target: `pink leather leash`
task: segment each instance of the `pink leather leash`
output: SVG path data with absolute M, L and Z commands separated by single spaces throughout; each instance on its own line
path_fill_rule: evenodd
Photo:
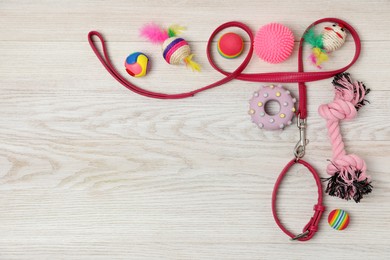
M 207 55 L 209 62 L 213 68 L 225 76 L 225 77 L 213 83 L 189 92 L 174 94 L 169 94 L 151 91 L 142 88 L 135 85 L 124 78 L 115 68 L 110 60 L 105 42 L 103 37 L 99 32 L 95 31 L 89 32 L 88 39 L 90 46 L 100 61 L 106 69 L 117 81 L 130 90 L 138 94 L 148 97 L 162 99 L 179 99 L 191 97 L 196 94 L 221 85 L 235 79 L 254 82 L 298 83 L 299 89 L 299 107 L 297 111 L 297 125 L 300 132 L 300 139 L 295 147 L 294 154 L 295 158 L 288 163 L 282 171 L 275 184 L 272 196 L 272 209 L 274 218 L 277 224 L 283 232 L 290 236 L 292 240 L 306 241 L 312 238 L 318 229 L 318 224 L 325 208 L 323 204 L 321 180 L 315 169 L 308 163 L 302 159 L 305 154 L 305 147 L 307 143 L 306 137 L 307 99 L 305 82 L 315 81 L 330 78 L 345 71 L 353 65 L 359 57 L 361 49 L 361 44 L 359 36 L 355 29 L 350 25 L 344 21 L 336 18 L 324 18 L 313 23 L 305 30 L 304 34 L 312 27 L 318 24 L 326 22 L 338 23 L 343 24 L 353 38 L 355 45 L 355 53 L 351 62 L 344 67 L 336 70 L 317 72 L 304 72 L 303 59 L 303 50 L 304 40 L 302 36 L 299 44 L 298 59 L 298 72 L 292 72 L 252 73 L 242 73 L 252 58 L 254 37 L 249 27 L 242 23 L 233 21 L 223 24 L 213 31 L 209 39 L 207 45 Z M 301 234 L 295 235 L 285 228 L 277 216 L 276 202 L 278 189 L 282 180 L 289 170 L 295 164 L 300 164 L 306 167 L 312 174 L 316 182 L 318 189 L 318 201 L 314 208 L 314 215 L 303 229 Z M 231 27 L 236 27 L 241 29 L 248 34 L 250 41 L 249 49 L 247 55 L 243 61 L 234 71 L 230 72 L 225 71 L 218 67 L 214 61 L 211 49 L 214 37 L 221 31 Z M 98 49 L 93 39 L 95 35 L 101 43 L 102 54 Z
M 305 32 L 315 25 L 325 22 L 342 23 L 347 30 L 349 31 L 355 42 L 355 54 L 352 61 L 345 67 L 333 71 L 313 72 L 304 72 L 303 67 L 303 46 L 304 41 L 303 36 L 300 40 L 298 58 L 298 72 L 286 72 L 256 73 L 250 74 L 242 73 L 251 60 L 253 52 L 253 43 L 254 39 L 253 34 L 249 27 L 243 23 L 234 21 L 223 24 L 213 31 L 208 41 L 207 48 L 207 57 L 212 67 L 225 76 L 225 77 L 216 82 L 189 92 L 174 94 L 169 94 L 151 91 L 141 88 L 130 82 L 119 73 L 113 65 L 109 57 L 107 48 L 103 37 L 98 31 L 91 31 L 88 35 L 88 40 L 92 49 L 100 61 L 106 69 L 117 81 L 130 90 L 141 95 L 153 98 L 164 99 L 179 99 L 191 97 L 200 92 L 219 86 L 232 80 L 236 79 L 254 82 L 268 82 L 291 83 L 299 83 L 299 94 L 300 98 L 298 112 L 303 120 L 307 117 L 306 102 L 306 88 L 304 83 L 314 81 L 330 78 L 340 73 L 345 71 L 353 65 L 359 57 L 361 48 L 361 44 L 359 36 L 353 27 L 344 21 L 336 18 L 325 18 L 316 21 L 307 28 Z M 230 27 L 236 27 L 241 29 L 248 34 L 250 41 L 249 49 L 245 58 L 241 64 L 232 72 L 225 71 L 218 67 L 215 63 L 212 55 L 211 48 L 213 40 L 219 32 Z M 98 38 L 101 44 L 103 55 L 98 49 L 96 45 L 98 43 L 93 41 L 94 35 Z

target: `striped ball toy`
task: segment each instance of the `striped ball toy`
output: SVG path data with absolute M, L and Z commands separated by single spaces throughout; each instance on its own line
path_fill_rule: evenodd
M 241 36 L 235 33 L 231 32 L 222 35 L 219 39 L 217 45 L 217 49 L 219 54 L 223 57 L 229 59 L 233 59 L 239 56 L 242 52 L 244 48 L 244 44 L 243 40 Z
M 167 63 L 175 65 L 179 64 L 187 57 L 191 55 L 191 51 L 189 46 L 187 42 L 182 38 L 176 37 L 170 37 L 164 41 L 162 46 L 163 52 L 163 56 Z
M 350 219 L 348 213 L 343 210 L 339 209 L 334 209 L 336 210 L 331 211 L 328 217 L 328 222 L 331 227 L 336 230 L 343 230 L 348 226 Z
M 150 23 L 141 28 L 140 33 L 143 37 L 147 39 L 151 42 L 155 44 L 162 44 L 163 56 L 168 64 L 177 65 L 181 63 L 185 64 L 189 67 L 196 71 L 200 71 L 200 65 L 192 60 L 193 56 L 189 44 L 183 38 L 177 37 L 184 29 L 184 28 L 177 25 L 170 26 L 168 29 L 164 29 L 154 23 Z

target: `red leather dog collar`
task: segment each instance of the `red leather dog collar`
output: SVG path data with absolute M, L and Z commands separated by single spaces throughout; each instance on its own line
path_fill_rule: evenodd
M 280 174 L 274 186 L 272 197 L 272 210 L 275 221 L 281 230 L 289 236 L 290 236 L 292 240 L 305 241 L 310 240 L 318 230 L 318 224 L 325 209 L 322 203 L 323 199 L 323 194 L 320 177 L 313 167 L 305 161 L 301 159 L 293 159 L 286 165 Z M 277 198 L 277 193 L 280 185 L 284 177 L 292 166 L 297 163 L 302 165 L 306 167 L 310 171 L 314 178 L 317 185 L 318 191 L 318 202 L 313 208 L 315 212 L 313 216 L 303 229 L 301 234 L 295 235 L 285 228 L 278 217 L 277 212 L 276 206 Z

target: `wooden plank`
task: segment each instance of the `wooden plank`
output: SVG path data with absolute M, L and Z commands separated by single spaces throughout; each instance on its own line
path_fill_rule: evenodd
M 2 26 L 0 30 L 0 40 L 35 41 L 84 41 L 86 32 L 92 29 L 104 30 L 113 41 L 128 41 L 130 35 L 139 41 L 138 32 L 139 27 L 145 23 L 155 21 L 166 26 L 175 23 L 186 25 L 190 32 L 191 40 L 206 41 L 213 29 L 226 21 L 237 20 L 247 23 L 254 31 L 261 26 L 270 22 L 281 22 L 289 25 L 294 32 L 301 32 L 314 21 L 327 15 L 345 19 L 360 31 L 365 41 L 379 41 L 390 40 L 390 36 L 386 32 L 390 26 L 390 22 L 387 18 L 390 8 L 389 2 L 385 0 L 367 1 L 324 1 L 320 2 L 304 0 L 299 4 L 291 0 L 279 0 L 276 6 L 273 1 L 257 1 L 249 0 L 238 6 L 236 1 L 229 2 L 218 0 L 211 3 L 207 0 L 197 1 L 168 1 L 154 0 L 130 2 L 125 0 L 118 0 L 108 3 L 97 0 L 79 1 L 59 1 L 43 0 L 39 1 L 24 0 L 20 1 L 1 1 L 0 6 L 0 22 Z
M 385 259 L 390 242 L 386 233 L 390 228 L 389 182 L 388 177 L 390 146 L 388 70 L 390 31 L 390 4 L 387 0 L 363 1 L 270 1 L 186 1 L 115 1 L 1 0 L 0 8 L 0 259 L 303 259 L 326 258 L 361 259 Z M 234 81 L 221 87 L 185 100 L 167 101 L 147 99 L 130 92 L 115 82 L 98 62 L 86 40 L 87 31 L 97 29 L 105 35 L 114 65 L 123 73 L 123 60 L 131 52 L 144 51 L 152 60 L 152 69 L 147 77 L 130 81 L 151 90 L 173 93 L 188 91 L 221 78 L 207 62 L 205 48 L 209 35 L 218 25 L 229 20 L 243 21 L 255 30 L 264 24 L 275 21 L 288 25 L 294 31 L 296 42 L 308 24 L 324 16 L 340 17 L 351 23 L 362 36 L 363 51 L 359 60 L 350 71 L 353 77 L 366 83 L 373 91 L 366 97 L 371 103 L 360 110 L 357 118 L 341 124 L 347 151 L 365 158 L 375 190 L 358 204 L 326 196 L 324 201 L 327 208 L 315 239 L 305 243 L 293 243 L 277 228 L 271 213 L 271 194 L 277 175 L 292 156 L 292 150 L 299 137 L 295 125 L 281 132 L 261 131 L 251 123 L 247 114 L 249 97 L 262 83 Z M 282 221 L 297 234 L 311 217 L 316 199 L 316 184 L 303 168 L 294 167 L 283 183 L 278 198 L 278 208 Z M 161 57 L 160 47 L 149 44 L 138 36 L 138 28 L 151 20 L 166 26 L 175 23 L 187 25 L 185 36 L 203 69 L 202 73 L 194 73 L 184 67 L 169 66 Z M 334 99 L 330 80 L 309 83 L 309 119 L 307 155 L 305 159 L 312 163 L 322 178 L 327 176 L 325 171 L 331 151 L 324 120 L 316 113 L 318 105 Z M 246 72 L 296 71 L 296 47 L 291 59 L 279 65 L 266 64 L 254 56 Z M 346 231 L 338 232 L 331 229 L 326 222 L 327 214 L 337 207 L 350 212 L 351 222 Z M 345 46 L 333 54 L 323 70 L 340 68 L 350 61 L 354 50 L 350 36 Z M 227 61 L 216 55 L 216 61 L 227 70 L 233 70 L 243 58 Z M 284 84 L 296 95 L 296 84 Z M 306 58 L 306 71 L 317 71 L 308 62 Z M 305 47 L 305 58 L 311 50 Z

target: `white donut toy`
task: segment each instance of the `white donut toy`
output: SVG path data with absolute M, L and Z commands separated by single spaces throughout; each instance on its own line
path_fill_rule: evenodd
M 265 86 L 258 91 L 254 92 L 253 96 L 250 101 L 250 108 L 248 113 L 250 114 L 253 123 L 257 124 L 259 128 L 263 128 L 267 130 L 273 130 L 284 129 L 285 126 L 292 124 L 292 119 L 294 115 L 296 99 L 292 97 L 290 91 L 286 90 L 280 85 L 275 86 L 271 85 L 269 86 Z M 279 112 L 273 115 L 267 113 L 265 107 L 268 101 L 275 101 L 279 103 L 280 108 Z

